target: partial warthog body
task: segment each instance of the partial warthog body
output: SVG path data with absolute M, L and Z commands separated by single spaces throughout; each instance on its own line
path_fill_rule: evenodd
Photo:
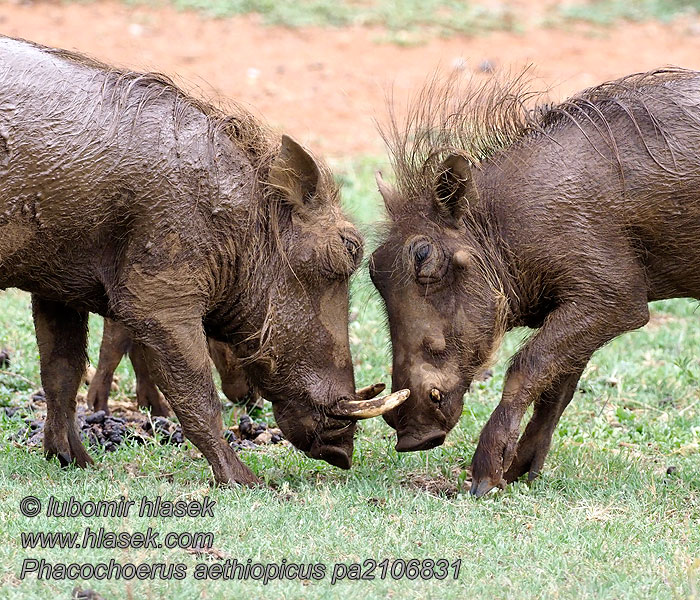
M 348 278 L 362 256 L 362 239 L 340 211 L 338 190 L 328 169 L 290 138 L 273 136 L 251 115 L 235 106 L 229 115 L 190 97 L 162 76 L 121 71 L 76 54 L 0 37 L 0 288 L 17 287 L 31 292 L 43 383 L 48 405 L 43 449 L 66 463 L 88 464 L 91 460 L 80 442 L 75 422 L 75 395 L 84 370 L 88 311 L 122 322 L 146 348 L 145 360 L 188 437 L 206 456 L 218 482 L 252 483 L 259 481 L 223 439 L 219 399 L 212 378 L 206 336 L 231 344 L 245 363 L 245 371 L 272 403 L 280 427 L 291 442 L 314 457 L 348 468 L 356 417 L 381 412 L 381 400 L 369 412 L 354 409 L 355 390 L 347 330 Z
M 144 345 L 134 341 L 130 332 L 122 325 L 110 319 L 104 319 L 104 328 L 97 367 L 89 385 L 86 399 L 89 406 L 95 411 L 109 412 L 108 400 L 115 371 L 124 356 L 128 354 L 133 367 L 136 384 L 137 407 L 149 409 L 154 416 L 166 416 L 170 414 L 169 408 L 152 377 L 145 359 L 146 349 Z M 222 390 L 228 399 L 235 404 L 249 408 L 255 407 L 261 398 L 250 384 L 232 348 L 227 344 L 208 338 L 209 353 L 221 379 Z
M 528 112 L 523 107 L 532 97 L 519 78 L 504 86 L 489 84 L 454 97 L 455 82 L 427 87 L 404 126 L 395 119 L 386 134 L 398 179 L 395 189 L 377 177 L 391 220 L 390 232 L 371 260 L 371 275 L 386 304 L 392 337 L 394 386 L 411 389 L 409 400 L 384 418 L 398 430 L 398 450 L 419 450 L 439 445 L 461 416 L 464 394 L 476 373 L 483 368 L 506 330 L 520 325 L 538 329 L 514 357 L 507 374 L 502 400 L 483 429 L 472 463 L 472 493 L 478 495 L 529 472 L 530 479 L 540 473 L 557 422 L 574 393 L 581 373 L 594 351 L 619 334 L 641 327 L 648 321 L 648 301 L 676 297 L 700 298 L 700 85 L 700 73 L 673 68 L 628 77 L 587 90 L 557 106 L 542 105 Z M 535 411 L 519 442 L 519 423 L 532 402 Z

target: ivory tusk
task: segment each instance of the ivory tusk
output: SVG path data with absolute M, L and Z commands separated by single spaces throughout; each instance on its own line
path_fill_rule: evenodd
M 383 391 L 386 387 L 384 383 L 378 383 L 362 388 L 356 392 L 356 400 L 369 400 L 373 398 Z
M 333 415 L 341 418 L 362 419 L 366 419 L 379 416 L 397 407 L 401 404 L 409 397 L 410 393 L 409 389 L 404 389 L 379 398 L 375 398 L 368 400 L 357 400 L 347 401 L 338 405 Z

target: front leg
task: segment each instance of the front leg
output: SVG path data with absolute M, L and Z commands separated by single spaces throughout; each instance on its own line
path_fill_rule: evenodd
M 558 379 L 551 388 L 547 390 L 535 401 L 533 414 L 523 434 L 518 441 L 514 459 L 504 476 L 505 482 L 510 483 L 527 473 L 529 482 L 535 479 L 541 470 L 550 447 L 554 430 L 561 416 L 573 397 L 580 377 L 580 372 Z
M 145 408 L 150 410 L 153 416 L 170 416 L 170 411 L 168 406 L 153 380 L 147 364 L 145 347 L 141 343 L 135 342 L 132 345 L 129 355 L 134 371 L 136 383 L 136 390 L 137 404 L 139 408 Z
M 629 299 L 614 299 L 610 302 L 587 305 L 581 301 L 562 304 L 548 316 L 543 325 L 515 357 L 507 374 L 502 399 L 482 431 L 472 462 L 472 480 L 471 493 L 479 498 L 494 487 L 504 485 L 504 478 L 515 457 L 520 423 L 529 405 L 540 397 L 558 381 L 580 372 L 596 350 L 621 333 L 643 326 L 648 320 L 648 310 L 645 298 L 633 304 Z
M 240 362 L 233 353 L 232 347 L 228 344 L 211 339 L 208 342 L 210 355 L 221 378 L 222 391 L 229 401 L 250 411 L 262 406 L 261 398 L 257 392 L 250 384 Z
M 259 479 L 238 457 L 223 437 L 223 427 L 220 402 L 213 381 L 206 340 L 200 316 L 187 317 L 178 311 L 172 314 L 161 312 L 156 319 L 137 320 L 127 323 L 135 336 L 135 340 L 143 343 L 146 362 L 149 371 L 179 420 L 185 435 L 205 456 L 212 468 L 216 482 L 221 484 L 232 483 L 251 485 L 260 483 Z

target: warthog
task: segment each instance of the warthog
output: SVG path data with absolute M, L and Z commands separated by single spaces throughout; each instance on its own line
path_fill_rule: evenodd
M 125 354 L 129 355 L 135 375 L 137 404 L 140 408 L 147 408 L 156 416 L 169 416 L 169 408 L 154 382 L 145 359 L 145 347 L 141 343 L 133 341 L 131 334 L 123 325 L 109 319 L 104 319 L 104 328 L 97 367 L 89 385 L 87 396 L 87 404 L 95 411 L 101 410 L 109 414 L 108 400 L 115 371 Z M 208 338 L 209 353 L 221 378 L 222 390 L 231 402 L 249 408 L 255 407 L 261 399 L 249 382 L 232 348 L 227 344 Z
M 234 106 L 228 114 L 190 97 L 163 76 L 118 70 L 74 53 L 0 37 L 0 288 L 15 287 L 31 292 L 42 379 L 48 406 L 44 442 L 45 454 L 83 466 L 92 462 L 80 441 L 75 421 L 75 395 L 84 370 L 88 311 L 95 312 L 125 325 L 147 350 L 145 358 L 157 384 L 182 424 L 183 432 L 206 457 L 218 482 L 254 483 L 259 481 L 223 439 L 219 399 L 212 379 L 206 336 L 231 344 L 245 364 L 245 371 L 273 404 L 278 424 L 290 441 L 311 456 L 347 469 L 350 465 L 356 419 L 381 413 L 386 401 L 355 392 L 348 336 L 348 279 L 362 256 L 362 239 L 340 211 L 338 189 L 327 167 L 288 136 L 276 137 L 247 112 Z
M 558 105 L 537 104 L 520 77 L 505 85 L 485 84 L 455 93 L 456 83 L 428 85 L 404 123 L 394 116 L 385 131 L 396 175 L 395 188 L 378 176 L 378 184 L 392 222 L 386 239 L 371 257 L 371 275 L 387 306 L 393 350 L 393 385 L 412 390 L 408 401 L 384 417 L 397 431 L 399 451 L 423 450 L 441 444 L 461 415 L 464 394 L 475 375 L 489 359 L 505 331 L 520 325 L 538 329 L 510 361 L 501 401 L 483 429 L 472 462 L 472 493 L 477 496 L 528 473 L 531 480 L 541 471 L 557 423 L 576 390 L 578 379 L 594 351 L 616 336 L 648 323 L 648 301 L 676 297 L 700 297 L 700 73 L 676 68 L 628 76 L 584 91 Z M 528 406 L 534 403 L 534 413 L 519 441 L 519 426 Z

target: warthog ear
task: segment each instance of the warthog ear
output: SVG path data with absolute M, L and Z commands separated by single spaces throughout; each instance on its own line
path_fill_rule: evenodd
M 440 214 L 459 222 L 468 210 L 469 202 L 478 200 L 478 191 L 473 180 L 471 167 L 469 161 L 461 155 L 453 154 L 445 159 L 441 165 L 436 179 L 434 192 L 436 205 Z
M 393 215 L 397 208 L 398 202 L 398 195 L 395 189 L 383 179 L 381 171 L 377 170 L 375 173 L 375 178 L 378 189 L 383 199 L 387 212 L 391 215 Z
M 307 207 L 315 195 L 320 179 L 320 170 L 313 156 L 298 143 L 287 135 L 282 135 L 280 151 L 273 161 L 270 170 L 268 182 L 280 191 L 284 198 L 293 204 L 302 207 Z

